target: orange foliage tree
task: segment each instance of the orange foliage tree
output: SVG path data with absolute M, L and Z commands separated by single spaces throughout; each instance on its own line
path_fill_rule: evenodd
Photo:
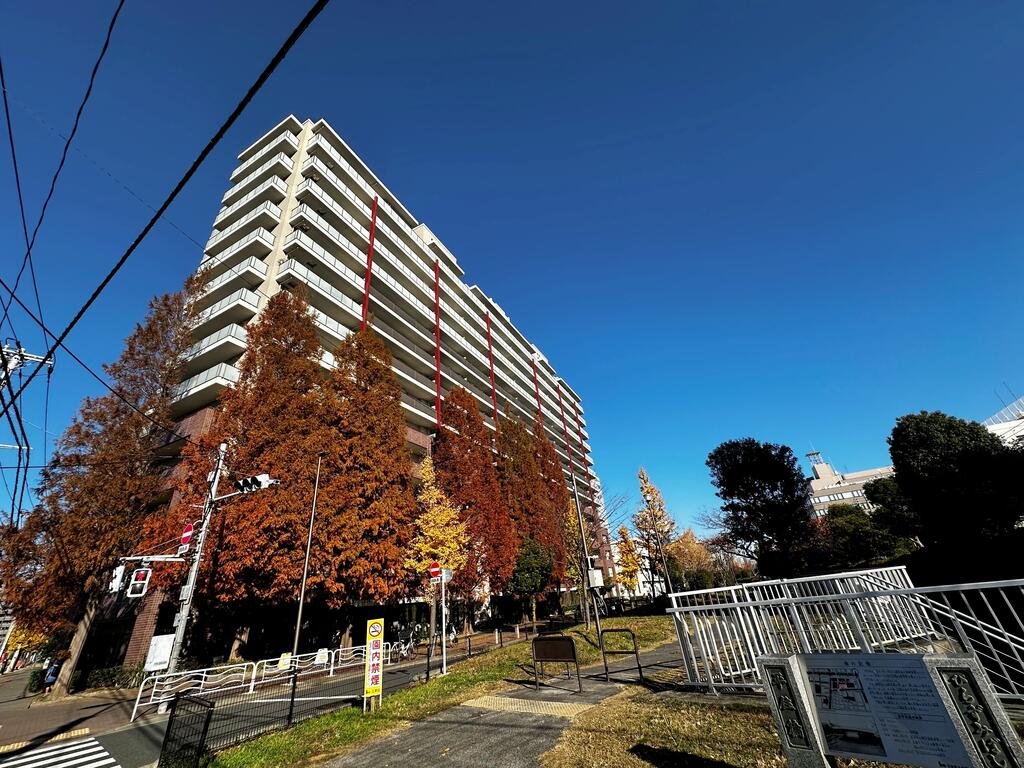
M 442 406 L 443 427 L 436 439 L 433 452 L 434 466 L 442 489 L 453 503 L 459 506 L 470 533 L 470 551 L 467 564 L 455 581 L 455 587 L 468 596 L 487 580 L 492 591 L 499 591 L 506 586 L 515 566 L 518 549 L 518 538 L 502 494 L 494 462 L 491 440 L 474 397 L 464 389 L 456 387 L 449 393 Z
M 159 426 L 170 424 L 170 401 L 186 348 L 190 345 L 191 296 L 196 284 L 192 280 L 183 291 L 151 299 L 146 319 L 132 331 L 117 362 L 103 367 L 117 393 L 85 398 L 76 416 L 60 438 L 49 466 L 42 472 L 37 504 L 21 530 L 9 530 L 3 538 L 0 571 L 4 602 L 12 606 L 19 626 L 48 633 L 69 630 L 92 612 L 87 608 L 105 593 L 109 576 L 119 557 L 129 554 L 138 544 L 140 527 L 154 508 L 166 503 L 167 468 L 156 451 L 169 442 L 169 430 Z
M 564 535 L 564 518 L 570 499 L 562 466 L 554 446 L 544 433 L 544 429 L 538 420 L 535 424 L 533 438 L 537 460 L 543 486 L 546 492 L 546 503 L 542 507 L 537 523 L 535 537 L 551 554 L 553 566 L 553 578 L 560 582 L 565 576 L 567 546 Z

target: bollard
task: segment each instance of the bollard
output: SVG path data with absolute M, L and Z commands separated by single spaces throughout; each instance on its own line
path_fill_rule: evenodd
M 472 658 L 472 635 L 466 635 L 467 645 L 467 658 Z
M 293 720 L 294 708 L 295 702 L 297 678 L 297 669 L 292 671 L 291 690 L 287 720 L 287 725 L 291 727 Z
M 429 682 L 430 678 L 430 665 L 432 653 L 433 643 L 428 641 L 427 649 L 426 664 L 426 682 Z
M 520 626 L 518 623 L 515 627 L 516 635 L 516 640 L 520 639 Z
M 494 639 L 495 645 L 499 645 L 499 630 L 496 628 L 494 631 Z
M 503 633 L 500 629 L 498 630 L 499 646 L 501 648 L 503 648 Z

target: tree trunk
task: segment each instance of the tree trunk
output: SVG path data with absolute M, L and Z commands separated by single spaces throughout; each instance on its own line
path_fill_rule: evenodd
M 93 598 L 87 605 L 84 616 L 78 624 L 69 648 L 69 655 L 62 666 L 53 690 L 56 697 L 65 696 L 70 693 L 70 685 L 80 659 L 92 625 L 99 607 L 99 601 Z
M 241 626 L 236 629 L 229 654 L 229 659 L 244 658 L 242 654 L 244 646 L 247 645 L 251 628 L 248 626 Z
M 346 625 L 341 639 L 340 648 L 348 648 L 352 647 L 352 635 L 353 625 L 350 619 L 346 619 Z
M 536 595 L 531 595 L 531 618 L 533 626 L 534 632 L 536 634 L 537 616 L 537 600 Z

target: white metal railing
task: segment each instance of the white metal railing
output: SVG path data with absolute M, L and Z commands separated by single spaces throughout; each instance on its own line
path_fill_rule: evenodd
M 252 184 L 263 174 L 279 163 L 290 174 L 293 168 L 293 163 L 291 159 L 287 154 L 280 152 L 272 157 L 252 172 L 240 180 L 227 190 L 222 198 L 222 203 L 226 206 L 231 204 L 242 191 Z
M 261 277 L 265 278 L 267 273 L 267 265 L 260 257 L 251 256 L 234 266 L 230 271 L 222 273 L 205 284 L 202 288 L 200 299 L 204 299 L 236 278 L 241 276 L 246 270 L 251 270 Z
M 283 195 L 287 195 L 287 185 L 280 177 L 274 176 L 260 184 L 246 195 L 229 206 L 224 206 L 219 210 L 214 222 L 214 227 L 218 227 L 248 203 L 271 188 L 275 189 Z
M 339 670 L 365 664 L 365 645 L 330 650 L 326 653 L 316 652 L 208 668 L 171 673 L 155 673 L 144 677 L 137 694 L 130 721 L 135 721 L 140 708 L 169 702 L 178 694 L 209 695 L 228 693 L 255 694 L 260 686 L 282 683 L 294 674 L 299 676 L 317 674 L 335 675 Z M 390 663 L 386 653 L 384 664 Z
M 1024 703 L 1024 579 L 918 588 L 913 586 L 904 568 L 888 568 L 801 579 L 756 583 L 727 588 L 671 594 L 670 607 L 690 683 L 715 689 L 721 687 L 762 688 L 755 660 L 764 654 L 859 651 L 864 652 L 962 652 L 976 655 L 1000 698 Z
M 284 132 L 276 137 L 254 155 L 235 169 L 232 173 L 229 180 L 234 181 L 248 174 L 249 169 L 253 168 L 265 158 L 268 151 L 274 148 L 282 141 L 286 142 L 292 149 L 292 153 L 298 149 L 298 139 L 289 131 L 285 130 Z
M 240 375 L 238 368 L 227 363 L 219 363 L 219 364 L 185 380 L 175 387 L 171 394 L 172 400 L 176 402 L 184 397 L 194 389 L 208 382 L 218 378 L 222 378 L 231 383 L 237 383 Z
M 217 247 L 226 242 L 240 230 L 264 214 L 268 214 L 276 222 L 281 219 L 281 208 L 273 202 L 267 201 L 261 204 L 225 229 L 220 231 L 214 231 L 204 249 L 207 259 L 200 263 L 200 267 L 205 266 L 205 261 L 211 259 L 217 252 Z

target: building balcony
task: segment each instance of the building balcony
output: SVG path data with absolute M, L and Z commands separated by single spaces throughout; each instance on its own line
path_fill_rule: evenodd
M 209 258 L 202 262 L 200 270 L 204 274 L 207 281 L 211 282 L 223 275 L 229 273 L 248 258 L 255 258 L 262 261 L 273 250 L 274 238 L 271 232 L 264 228 L 260 228 L 239 240 L 232 246 L 215 257 Z
M 245 215 L 261 203 L 269 201 L 279 205 L 287 194 L 287 184 L 281 179 L 275 176 L 263 182 L 243 197 L 229 206 L 221 208 L 214 222 L 214 228 L 221 231 Z
M 202 339 L 187 350 L 185 354 L 185 360 L 183 365 L 184 375 L 191 376 L 208 369 L 215 365 L 238 357 L 245 351 L 247 342 L 247 333 L 245 327 L 237 324 L 231 324 Z
M 198 313 L 193 329 L 194 338 L 203 338 L 222 326 L 230 324 L 244 324 L 259 312 L 259 299 L 256 293 L 243 287 Z
M 286 129 L 255 150 L 255 154 L 235 168 L 230 177 L 230 181 L 234 183 L 247 175 L 261 165 L 269 157 L 282 152 L 291 157 L 298 149 L 298 140 L 295 134 Z
M 172 395 L 172 414 L 177 415 L 194 411 L 215 401 L 224 389 L 238 382 L 239 372 L 236 367 L 227 363 L 221 363 L 211 368 L 189 378 L 176 387 Z
M 240 263 L 207 282 L 204 286 L 196 302 L 196 306 L 200 309 L 204 309 L 240 288 L 258 289 L 265 279 L 268 271 L 267 265 L 261 257 L 251 256 Z
M 237 159 L 243 164 L 260 155 L 264 155 L 275 143 L 283 140 L 283 134 L 288 133 L 297 138 L 303 128 L 303 124 L 293 115 L 289 115 L 275 125 L 238 154 Z M 281 151 L 286 151 L 283 146 L 277 148 Z
M 222 205 L 230 206 L 268 179 L 275 176 L 286 178 L 292 171 L 294 164 L 290 157 L 283 153 L 278 153 L 257 168 L 238 182 L 227 191 L 222 198 Z
M 281 209 L 275 204 L 269 201 L 261 204 L 232 225 L 220 232 L 214 232 L 206 245 L 204 251 L 208 260 L 232 246 L 251 233 L 252 229 L 258 227 L 271 230 L 279 224 L 282 214 Z M 200 266 L 205 266 L 205 260 Z

